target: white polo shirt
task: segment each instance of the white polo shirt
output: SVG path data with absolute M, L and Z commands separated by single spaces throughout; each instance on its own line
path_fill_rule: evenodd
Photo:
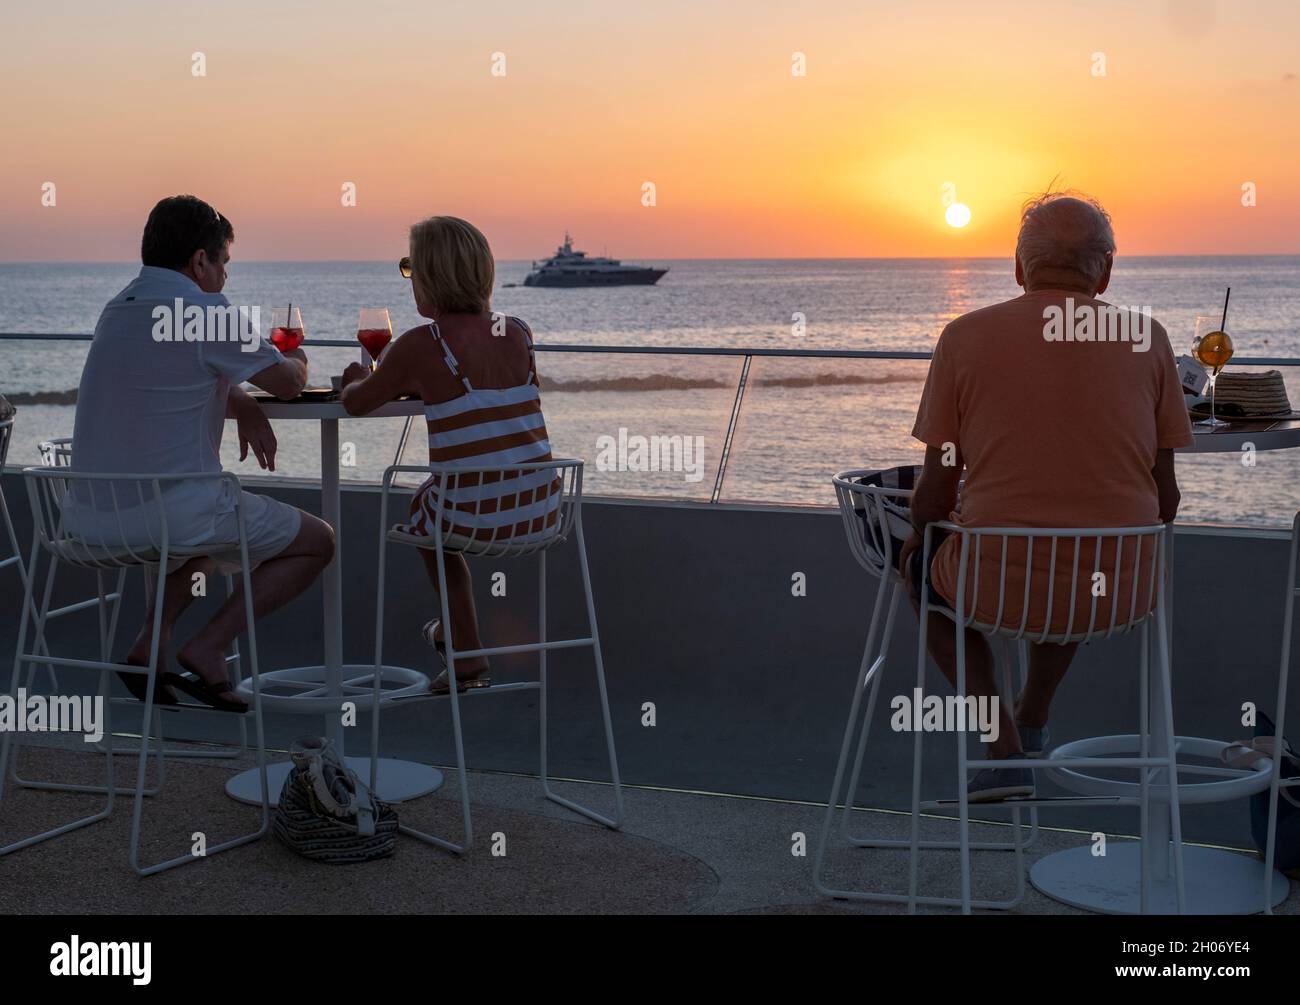
M 143 266 L 138 277 L 108 303 L 98 320 L 80 382 L 74 427 L 72 467 L 82 471 L 138 474 L 221 472 L 220 450 L 229 388 L 284 359 L 280 351 L 259 336 L 246 343 L 233 334 L 228 341 L 214 341 L 212 326 L 205 324 L 201 338 L 186 341 L 182 326 L 184 310 L 230 307 L 225 295 L 204 293 L 189 277 L 170 269 Z M 235 508 L 230 490 L 216 480 L 175 483 L 164 491 L 171 542 L 196 543 L 211 540 L 216 517 Z M 182 312 L 169 332 L 162 330 L 158 307 L 174 313 L 179 303 Z M 101 512 L 113 505 L 107 493 L 96 493 L 92 508 Z M 78 497 L 83 518 L 86 499 Z

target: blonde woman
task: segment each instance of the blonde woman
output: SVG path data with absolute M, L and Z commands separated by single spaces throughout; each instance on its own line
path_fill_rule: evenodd
M 410 232 L 410 255 L 399 263 L 403 275 L 411 279 L 417 309 L 430 322 L 409 330 L 391 344 L 374 372 L 355 362 L 344 371 L 342 403 L 350 415 L 364 415 L 404 394 L 419 395 L 425 404 L 430 463 L 438 466 L 489 467 L 550 460 L 550 444 L 541 408 L 531 331 L 522 320 L 493 313 L 490 304 L 496 268 L 487 240 L 474 226 L 456 217 L 435 216 L 414 225 Z M 470 571 L 460 550 L 472 541 L 537 534 L 555 522 L 554 471 L 495 479 L 473 475 L 432 476 L 416 491 L 405 532 L 430 538 L 441 526 L 452 637 L 457 651 L 481 649 Z M 488 685 L 486 656 L 456 662 L 457 680 L 460 689 Z M 434 620 L 425 625 L 425 638 L 442 654 L 445 648 L 445 626 Z M 438 587 L 435 551 L 420 549 L 435 593 Z M 446 666 L 430 687 L 435 694 L 450 690 Z

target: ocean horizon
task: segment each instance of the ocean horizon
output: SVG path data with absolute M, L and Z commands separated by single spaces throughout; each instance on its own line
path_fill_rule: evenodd
M 634 254 L 620 260 L 629 261 L 646 261 L 720 263 L 769 262 L 880 262 L 1013 261 L 1014 253 L 1004 255 L 964 256 L 907 256 L 745 256 L 681 257 Z M 1116 254 L 1116 262 L 1164 259 L 1255 259 L 1300 258 L 1300 251 L 1239 254 L 1203 253 Z M 351 264 L 387 264 L 391 258 L 239 258 L 237 241 L 232 244 L 232 265 Z M 0 259 L 0 265 L 117 265 L 139 267 L 138 259 L 133 258 L 80 260 L 68 259 Z M 495 258 L 496 264 L 525 264 L 545 258 L 549 251 L 534 258 Z
M 588 460 L 587 490 L 615 496 L 707 500 L 710 496 L 743 361 L 739 357 L 672 355 L 673 348 L 929 351 L 945 323 L 965 312 L 1018 295 L 1010 256 L 822 259 L 624 259 L 673 265 L 658 285 L 589 289 L 544 289 L 519 286 L 531 262 L 499 260 L 493 308 L 528 320 L 537 337 L 545 408 L 556 451 Z M 927 366 L 924 360 L 777 358 L 755 357 L 720 498 L 729 502 L 833 506 L 829 476 L 838 469 L 917 463 L 923 450 L 909 435 Z M 1228 324 L 1239 357 L 1300 357 L 1300 255 L 1120 256 L 1105 300 L 1127 306 L 1149 305 L 1179 353 L 1189 350 L 1196 315 L 1220 312 L 1226 287 L 1233 287 Z M 232 261 L 225 291 L 231 302 L 268 309 L 293 301 L 302 311 L 307 336 L 352 343 L 361 307 L 389 307 L 396 334 L 423 322 L 393 261 Z M 134 262 L 0 263 L 0 333 L 91 333 L 103 304 L 137 273 Z M 1184 519 L 1283 527 L 1300 505 L 1300 459 L 1283 450 L 1265 455 L 1248 471 L 1232 455 L 1180 456 Z M 12 465 L 39 462 L 38 441 L 71 434 L 74 398 L 87 343 L 0 339 L 0 391 L 18 402 L 21 423 L 8 459 Z M 691 481 L 676 472 L 601 471 L 596 465 L 598 440 L 621 433 L 700 438 L 708 477 Z M 402 420 L 345 420 L 341 437 L 357 446 L 355 466 L 343 469 L 344 478 L 374 481 L 395 458 Z M 278 422 L 279 476 L 319 477 L 318 433 L 314 423 Z M 359 348 L 309 348 L 312 385 L 323 386 L 359 353 Z M 546 353 L 547 343 L 599 347 L 652 346 L 666 354 Z M 228 430 L 225 463 L 244 478 L 262 473 L 237 459 L 237 444 Z M 1300 402 L 1300 366 L 1283 371 L 1293 405 Z M 410 437 L 402 461 L 423 464 L 419 435 Z

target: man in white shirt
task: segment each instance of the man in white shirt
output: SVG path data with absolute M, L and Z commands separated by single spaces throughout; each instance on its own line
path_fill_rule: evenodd
M 141 274 L 108 303 L 99 319 L 81 378 L 74 430 L 72 467 L 80 471 L 132 474 L 221 472 L 220 445 L 225 419 L 236 419 L 243 461 L 251 448 L 262 468 L 274 470 L 276 442 L 271 426 L 254 399 L 238 385 L 246 381 L 285 400 L 299 395 L 307 380 L 307 359 L 300 348 L 284 354 L 256 335 L 213 324 L 231 306 L 222 293 L 234 235 L 232 225 L 207 203 L 188 195 L 163 199 L 152 210 L 143 232 Z M 251 577 L 255 618 L 263 616 L 305 590 L 333 558 L 333 530 L 322 520 L 268 497 L 242 491 L 238 500 L 228 483 L 208 478 L 162 485 L 171 545 L 213 546 L 214 557 L 193 558 L 169 573 L 163 593 L 159 667 L 165 667 L 173 623 L 191 600 L 194 573 L 211 574 L 218 560 L 238 562 L 238 550 L 218 547 L 238 541 L 236 502 L 243 509 L 251 562 L 258 564 Z M 242 586 L 195 636 L 177 650 L 176 660 L 188 675 L 165 673 L 155 689 L 158 703 L 176 703 L 171 684 L 211 706 L 234 712 L 248 711 L 229 684 L 224 656 L 230 643 L 245 626 Z M 157 539 L 145 505 L 128 514 L 124 529 L 119 509 L 130 501 L 111 500 L 97 488 L 88 497 L 65 502 L 66 527 L 87 541 L 134 535 L 133 545 Z M 124 662 L 147 666 L 154 611 L 150 610 Z M 134 695 L 144 698 L 144 676 L 124 673 L 121 678 Z

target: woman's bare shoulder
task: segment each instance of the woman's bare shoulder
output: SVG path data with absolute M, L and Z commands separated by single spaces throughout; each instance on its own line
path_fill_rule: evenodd
M 426 403 L 438 403 L 456 396 L 460 387 L 446 363 L 443 353 L 438 351 L 429 326 L 423 323 L 410 329 L 396 339 L 385 355 L 385 361 L 398 365 L 418 387 L 421 396 Z
M 509 325 L 522 334 L 527 334 L 530 338 L 532 335 L 532 330 L 530 325 L 522 318 L 515 316 L 507 316 L 507 321 Z
M 431 338 L 432 335 L 429 324 L 425 322 L 411 328 L 399 336 L 399 340 L 404 339 L 413 341 L 425 337 Z

